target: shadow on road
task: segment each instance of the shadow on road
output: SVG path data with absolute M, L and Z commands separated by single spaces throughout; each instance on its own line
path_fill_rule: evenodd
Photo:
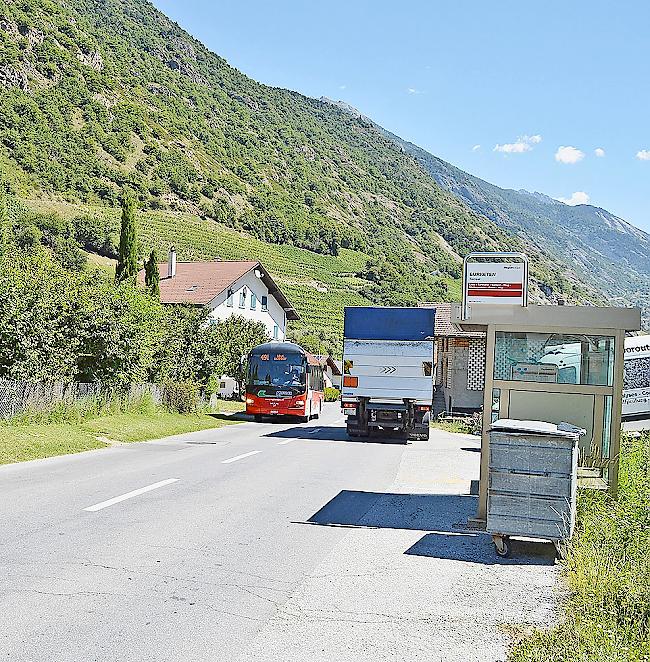
M 408 494 L 353 491 L 343 490 L 312 516 L 307 522 L 315 524 L 373 528 L 383 528 L 455 532 L 464 530 L 468 518 L 473 516 L 476 511 L 476 497 L 460 495 L 436 494 Z
M 406 551 L 406 555 L 423 556 L 489 564 L 554 564 L 554 549 L 552 544 L 513 541 L 513 559 L 504 559 L 497 557 L 490 537 L 483 532 L 467 530 L 467 520 L 476 513 L 477 497 L 469 495 L 437 494 L 407 494 L 352 491 L 343 490 L 307 520 L 308 524 L 337 527 L 378 529 L 382 528 L 425 531 L 430 532 Z
M 341 427 L 317 426 L 308 426 L 298 426 L 264 435 L 265 437 L 276 438 L 284 438 L 303 439 L 319 441 L 338 441 L 351 443 L 380 444 L 405 444 L 404 439 L 392 437 L 387 434 L 364 438 L 352 438 L 347 435 L 345 428 Z
M 253 420 L 252 416 L 247 415 L 243 412 L 227 413 L 220 413 L 208 412 L 207 415 L 211 417 L 219 420 L 230 421 L 249 421 Z
M 510 558 L 502 558 L 497 556 L 491 538 L 483 532 L 468 534 L 436 533 L 427 534 L 410 548 L 403 553 L 407 555 L 456 560 L 485 564 L 514 565 L 555 565 L 555 548 L 551 542 L 537 542 L 514 539 L 510 541 L 512 550 Z

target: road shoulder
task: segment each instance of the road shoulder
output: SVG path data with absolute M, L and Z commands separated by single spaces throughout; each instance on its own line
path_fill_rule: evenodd
M 475 514 L 476 498 L 470 495 L 470 482 L 478 477 L 478 438 L 433 430 L 430 442 L 411 444 L 405 450 L 395 483 L 384 493 L 360 494 L 342 492 L 310 519 L 314 525 L 350 527 L 349 532 L 318 569 L 310 575 L 261 631 L 247 658 L 263 661 L 336 660 L 341 662 L 443 660 L 447 661 L 504 660 L 511 640 L 510 632 L 531 626 L 546 627 L 555 619 L 555 589 L 558 573 L 551 548 L 546 544 L 519 543 L 511 560 L 496 558 L 489 535 L 466 529 L 467 518 Z

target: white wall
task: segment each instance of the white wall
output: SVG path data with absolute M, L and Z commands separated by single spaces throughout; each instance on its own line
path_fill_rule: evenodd
M 466 341 L 450 339 L 448 352 L 443 353 L 443 361 L 447 359 L 447 369 L 442 382 L 443 391 L 445 398 L 445 408 L 449 410 L 449 401 L 451 397 L 451 408 L 468 409 L 478 410 L 483 405 L 483 388 L 469 388 L 470 371 L 476 372 L 476 367 L 470 365 L 470 345 L 478 345 L 483 347 L 485 343 L 484 339 L 477 340 L 471 339 Z M 476 375 L 472 374 L 471 382 L 476 382 Z
M 277 324 L 278 330 L 277 340 L 284 340 L 286 333 L 286 318 L 284 310 L 273 296 L 269 294 L 268 290 L 262 280 L 256 277 L 253 270 L 240 278 L 231 288 L 233 293 L 232 300 L 232 307 L 227 305 L 227 290 L 220 294 L 209 304 L 211 319 L 223 320 L 233 315 L 240 315 L 248 319 L 261 322 L 266 326 L 270 337 L 274 339 L 274 328 Z M 245 286 L 247 290 L 246 300 L 244 309 L 239 307 L 241 291 Z M 268 296 L 268 311 L 261 311 L 261 296 Z M 255 310 L 251 310 L 251 296 L 253 292 L 257 297 Z
M 223 375 L 220 380 L 219 391 L 218 390 L 219 397 L 224 398 L 230 398 L 236 393 L 237 389 L 237 383 L 235 379 L 227 376 Z
M 341 389 L 342 379 L 341 375 L 334 375 L 330 366 L 327 366 L 324 373 L 327 378 L 330 382 L 332 386 L 336 388 Z

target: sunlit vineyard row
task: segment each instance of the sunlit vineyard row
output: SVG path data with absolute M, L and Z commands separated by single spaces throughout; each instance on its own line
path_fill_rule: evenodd
M 367 282 L 355 275 L 364 268 L 368 258 L 365 254 L 342 248 L 338 256 L 324 255 L 287 245 L 268 244 L 222 225 L 184 213 L 147 211 L 138 214 L 138 232 L 143 256 L 155 247 L 161 259 L 165 257 L 170 246 L 176 247 L 179 260 L 232 259 L 258 259 L 270 271 L 301 316 L 298 327 L 325 331 L 338 337 L 342 335 L 343 307 L 347 305 L 367 305 L 371 303 L 358 292 Z M 118 231 L 120 215 L 119 209 L 78 205 L 60 202 L 31 200 L 27 202 L 33 210 L 41 212 L 52 211 L 70 220 L 81 214 L 109 221 Z

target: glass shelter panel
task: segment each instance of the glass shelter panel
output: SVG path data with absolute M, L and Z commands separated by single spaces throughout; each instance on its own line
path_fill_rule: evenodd
M 497 331 L 495 339 L 494 379 L 498 380 L 605 386 L 612 386 L 614 370 L 614 337 L 592 335 Z

